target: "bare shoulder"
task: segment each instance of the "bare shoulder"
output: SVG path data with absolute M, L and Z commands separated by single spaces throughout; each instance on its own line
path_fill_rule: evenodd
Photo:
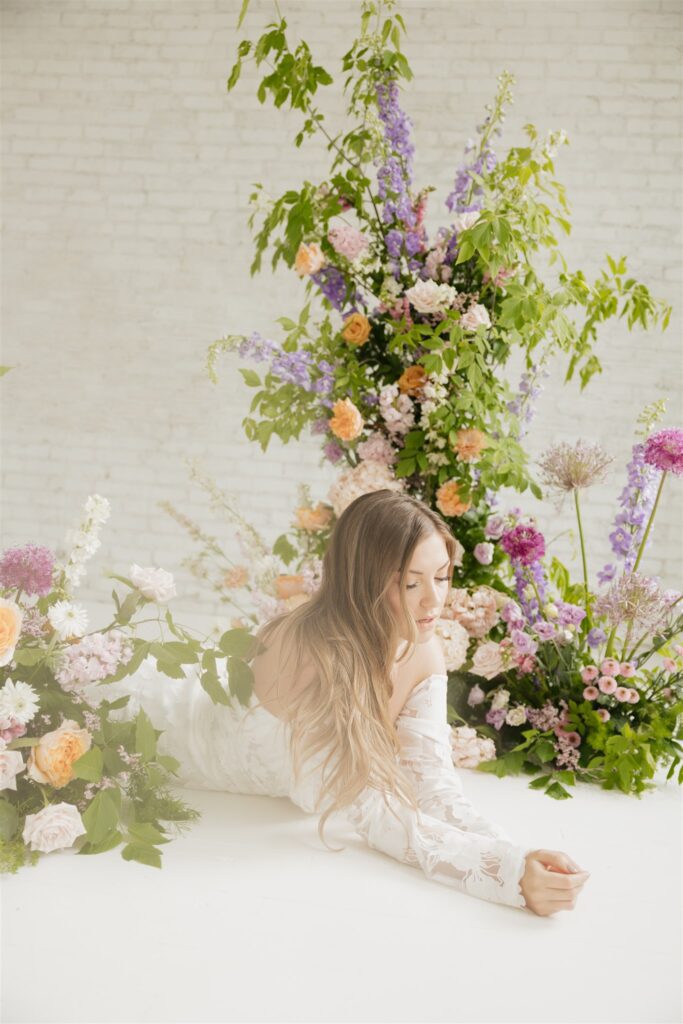
M 426 643 L 420 645 L 419 652 L 419 668 L 418 677 L 415 678 L 414 685 L 416 685 L 428 676 L 434 674 L 447 674 L 444 651 L 441 639 L 435 632 Z
M 395 722 L 403 707 L 417 685 L 428 677 L 435 674 L 447 675 L 442 643 L 438 635 L 434 634 L 430 639 L 423 644 L 418 644 L 410 659 L 396 671 L 394 679 L 394 688 L 390 701 L 389 707 L 391 718 Z
M 251 664 L 254 678 L 253 690 L 257 698 L 262 701 L 272 700 L 272 712 L 281 715 L 287 704 L 287 698 L 310 683 L 315 675 L 315 664 L 311 656 L 304 655 L 303 663 L 297 667 L 295 646 L 289 637 L 284 622 L 277 625 L 272 632 L 267 644 L 261 652 L 255 656 Z

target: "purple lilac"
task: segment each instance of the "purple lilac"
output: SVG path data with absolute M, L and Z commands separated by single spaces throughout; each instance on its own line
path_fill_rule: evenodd
M 46 547 L 29 543 L 23 546 L 7 549 L 0 560 L 0 584 L 6 588 L 18 588 L 26 594 L 44 596 L 48 594 L 52 587 L 52 576 L 54 564 L 54 554 Z
M 541 561 L 536 561 L 529 563 L 522 563 L 517 560 L 512 561 L 515 580 L 515 587 L 524 614 L 529 624 L 534 624 L 541 616 L 538 599 L 535 594 L 529 598 L 525 596 L 525 591 L 530 581 L 529 577 L 533 578 L 539 593 L 542 602 L 546 601 L 547 587 L 547 582 Z
M 646 525 L 654 503 L 658 475 L 656 469 L 645 461 L 645 444 L 638 443 L 633 446 L 631 459 L 627 468 L 627 483 L 619 497 L 620 512 L 615 517 L 612 531 L 609 536 L 612 550 L 618 559 L 624 559 L 624 571 L 630 572 L 633 567 Z M 598 574 L 599 583 L 604 584 L 614 579 L 617 569 L 613 563 L 607 563 Z
M 259 361 L 263 361 L 271 359 L 276 351 L 279 351 L 279 346 L 274 342 L 268 339 L 264 339 L 258 332 L 253 332 L 249 338 L 245 338 L 240 344 L 238 350 L 240 356 L 244 358 L 249 358 Z
M 271 372 L 282 380 L 299 386 L 306 390 L 312 390 L 310 371 L 310 366 L 312 359 L 312 354 L 305 350 L 289 352 L 281 350 L 271 363 Z

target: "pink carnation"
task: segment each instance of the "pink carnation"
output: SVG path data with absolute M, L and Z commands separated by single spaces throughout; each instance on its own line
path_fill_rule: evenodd
M 667 428 L 657 432 L 649 437 L 645 443 L 643 456 L 646 463 L 664 471 L 669 471 L 679 475 L 683 474 L 683 430 L 676 428 Z

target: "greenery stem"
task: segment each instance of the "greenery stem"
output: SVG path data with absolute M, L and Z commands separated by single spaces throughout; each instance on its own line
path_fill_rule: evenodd
M 655 499 L 651 513 L 645 530 L 641 542 L 635 562 L 633 567 L 632 572 L 636 572 L 640 563 L 643 554 L 645 549 L 645 545 L 655 516 L 667 473 L 666 469 L 662 474 Z

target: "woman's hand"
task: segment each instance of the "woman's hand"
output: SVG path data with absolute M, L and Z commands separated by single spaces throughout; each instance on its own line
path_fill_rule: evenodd
M 520 885 L 527 907 L 539 916 L 548 916 L 561 910 L 572 910 L 590 873 L 580 869 L 567 854 L 556 850 L 537 849 L 526 855 L 526 870 L 521 880 Z

